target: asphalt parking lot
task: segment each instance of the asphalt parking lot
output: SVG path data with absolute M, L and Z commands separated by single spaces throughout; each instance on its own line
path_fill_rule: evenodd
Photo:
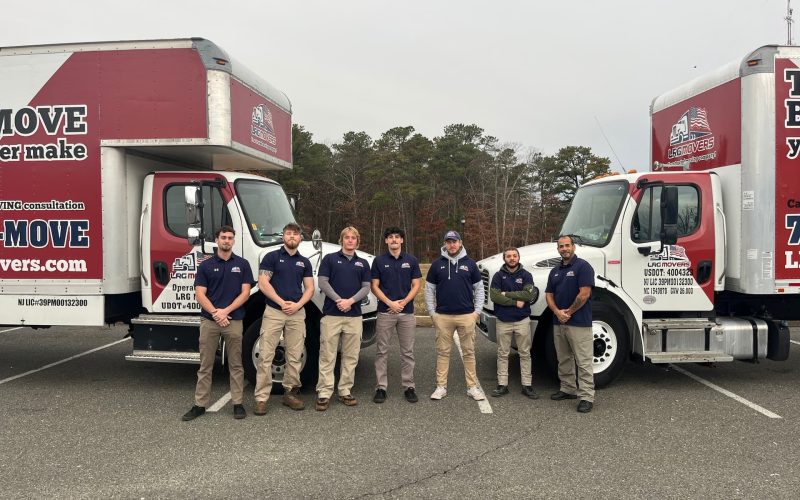
M 577 414 L 573 401 L 555 402 L 546 397 L 558 387 L 554 380 L 535 375 L 534 386 L 543 398 L 532 402 L 520 394 L 517 358 L 512 356 L 511 395 L 489 399 L 491 414 L 466 396 L 462 365 L 457 355 L 451 362 L 448 397 L 438 403 L 427 398 L 434 386 L 435 355 L 432 329 L 418 327 L 416 380 L 421 402 L 409 405 L 401 396 L 397 344 L 391 349 L 389 401 L 381 405 L 372 404 L 374 347 L 362 351 L 353 394 L 361 403 L 353 409 L 334 402 L 328 412 L 294 412 L 272 397 L 266 417 L 252 416 L 252 388 L 246 388 L 247 420 L 234 421 L 230 404 L 187 424 L 179 419 L 192 403 L 196 366 L 126 362 L 124 356 L 130 348 L 124 328 L 52 328 L 48 330 L 0 328 L 0 497 L 135 498 L 233 497 L 340 498 L 494 498 L 515 496 L 529 498 L 601 497 L 650 498 L 796 498 L 800 479 L 800 345 L 793 343 L 790 361 L 681 366 L 701 382 L 669 366 L 630 366 L 615 384 L 599 392 L 593 413 Z M 478 335 L 476 352 L 480 382 L 488 392 L 495 384 L 495 345 Z M 227 373 L 215 373 L 214 401 L 227 393 Z M 303 388 L 306 403 L 312 402 L 314 388 Z M 793 340 L 800 341 L 800 331 L 792 331 Z

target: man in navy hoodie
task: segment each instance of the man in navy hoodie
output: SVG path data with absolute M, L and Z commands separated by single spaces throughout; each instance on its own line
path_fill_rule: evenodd
M 446 396 L 450 354 L 453 341 L 453 332 L 457 330 L 461 347 L 468 395 L 477 401 L 484 400 L 485 396 L 478 383 L 475 361 L 475 325 L 484 304 L 485 296 L 481 276 L 475 261 L 468 257 L 459 233 L 451 230 L 444 237 L 445 243 L 441 250 L 441 257 L 432 263 L 426 278 L 425 296 L 427 307 L 436 330 L 437 363 L 436 370 L 436 389 L 430 397 L 434 400 L 439 400 Z
M 503 252 L 504 266 L 493 276 L 490 288 L 490 298 L 494 302 L 497 319 L 497 367 L 498 387 L 491 392 L 493 398 L 508 394 L 508 358 L 511 346 L 511 339 L 515 339 L 520 358 L 520 369 L 523 394 L 532 399 L 539 399 L 538 395 L 532 388 L 531 344 L 532 338 L 530 327 L 531 302 L 535 300 L 533 277 L 521 264 L 518 248 L 510 247 Z

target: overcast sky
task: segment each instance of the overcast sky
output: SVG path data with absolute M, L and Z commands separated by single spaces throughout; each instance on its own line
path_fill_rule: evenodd
M 318 142 L 335 143 L 348 131 L 365 131 L 375 138 L 391 127 L 410 125 L 429 138 L 440 135 L 445 124 L 473 122 L 501 141 L 552 154 L 565 145 L 586 145 L 612 160 L 612 168 L 646 170 L 649 162 L 649 104 L 655 96 L 705 72 L 744 56 L 762 45 L 787 43 L 786 0 L 670 0 L 478 1 L 468 0 L 391 2 L 375 0 L 192 1 L 38 0 L 6 3 L 3 7 L 3 28 L 0 32 L 0 46 L 128 39 L 202 37 L 212 41 L 288 95 L 293 103 L 293 121 L 306 127 Z

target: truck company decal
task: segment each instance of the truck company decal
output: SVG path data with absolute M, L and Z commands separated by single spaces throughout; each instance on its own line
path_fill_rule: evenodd
M 698 286 L 691 272 L 691 263 L 686 254 L 684 247 L 677 245 L 665 245 L 660 253 L 651 255 L 644 270 L 643 285 L 643 301 L 647 304 L 655 303 L 658 295 L 692 295 Z
M 277 153 L 277 139 L 274 128 L 272 114 L 269 109 L 264 103 L 253 107 L 252 117 L 251 138 L 252 142 L 268 150 L 273 153 Z
M 273 157 L 290 164 L 292 160 L 291 153 L 291 115 L 287 112 L 237 80 L 231 78 L 231 98 L 232 116 L 249 116 L 250 120 L 233 120 L 231 124 L 231 137 L 234 142 Z
M 653 113 L 651 119 L 652 159 L 659 164 L 654 166 L 654 170 L 702 170 L 741 163 L 741 137 L 739 132 L 741 124 L 740 104 L 741 88 L 740 79 L 736 79 L 685 100 L 680 103 Z
M 0 109 L 0 138 L 17 136 L 26 137 L 36 134 L 40 130 L 48 136 L 63 135 L 87 135 L 87 125 L 85 121 L 87 114 L 87 105 L 53 105 L 51 106 L 23 107 L 17 110 L 9 109 Z M 82 143 L 71 143 L 64 137 L 60 137 L 55 142 L 35 144 L 0 144 L 0 162 L 22 162 L 28 160 L 52 161 L 57 160 L 85 160 L 88 154 L 86 145 Z
M 160 312 L 169 311 L 174 312 L 198 312 L 201 308 L 195 297 L 194 280 L 197 269 L 200 264 L 212 256 L 198 251 L 193 251 L 175 258 L 172 264 L 172 269 L 170 275 L 170 280 L 153 303 L 153 312 Z
M 800 155 L 800 70 L 798 66 L 798 60 L 781 58 L 776 58 L 775 63 L 775 128 L 776 132 L 775 151 L 775 261 L 774 275 L 775 279 L 799 279 L 798 270 L 800 266 L 800 207 L 800 174 L 798 174 L 798 155 Z

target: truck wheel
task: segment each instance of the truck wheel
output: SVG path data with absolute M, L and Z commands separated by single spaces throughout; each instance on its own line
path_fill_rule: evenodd
M 594 339 L 593 354 L 594 377 L 596 387 L 605 387 L 622 374 L 629 354 L 629 336 L 623 318 L 614 308 L 602 302 L 593 302 L 592 319 L 593 317 L 592 330 Z
M 594 301 L 592 313 L 593 321 L 592 325 L 593 343 L 593 364 L 595 387 L 600 388 L 607 386 L 623 372 L 629 351 L 629 336 L 621 315 L 613 308 L 602 302 Z M 553 326 L 548 324 L 549 328 L 545 332 L 544 342 L 546 363 L 550 372 L 557 378 L 557 369 L 558 363 L 553 338 Z
M 319 315 L 307 309 L 306 322 L 306 336 L 305 345 L 301 355 L 301 385 L 315 387 L 318 374 L 319 337 Z M 262 318 L 258 318 L 255 322 L 251 324 L 245 332 L 243 338 L 242 353 L 245 377 L 254 388 L 256 383 L 257 366 L 260 358 L 259 345 Z M 285 372 L 286 362 L 283 339 L 281 339 L 276 349 L 272 365 L 272 378 L 273 382 L 272 393 L 279 394 L 283 392 L 282 384 Z

